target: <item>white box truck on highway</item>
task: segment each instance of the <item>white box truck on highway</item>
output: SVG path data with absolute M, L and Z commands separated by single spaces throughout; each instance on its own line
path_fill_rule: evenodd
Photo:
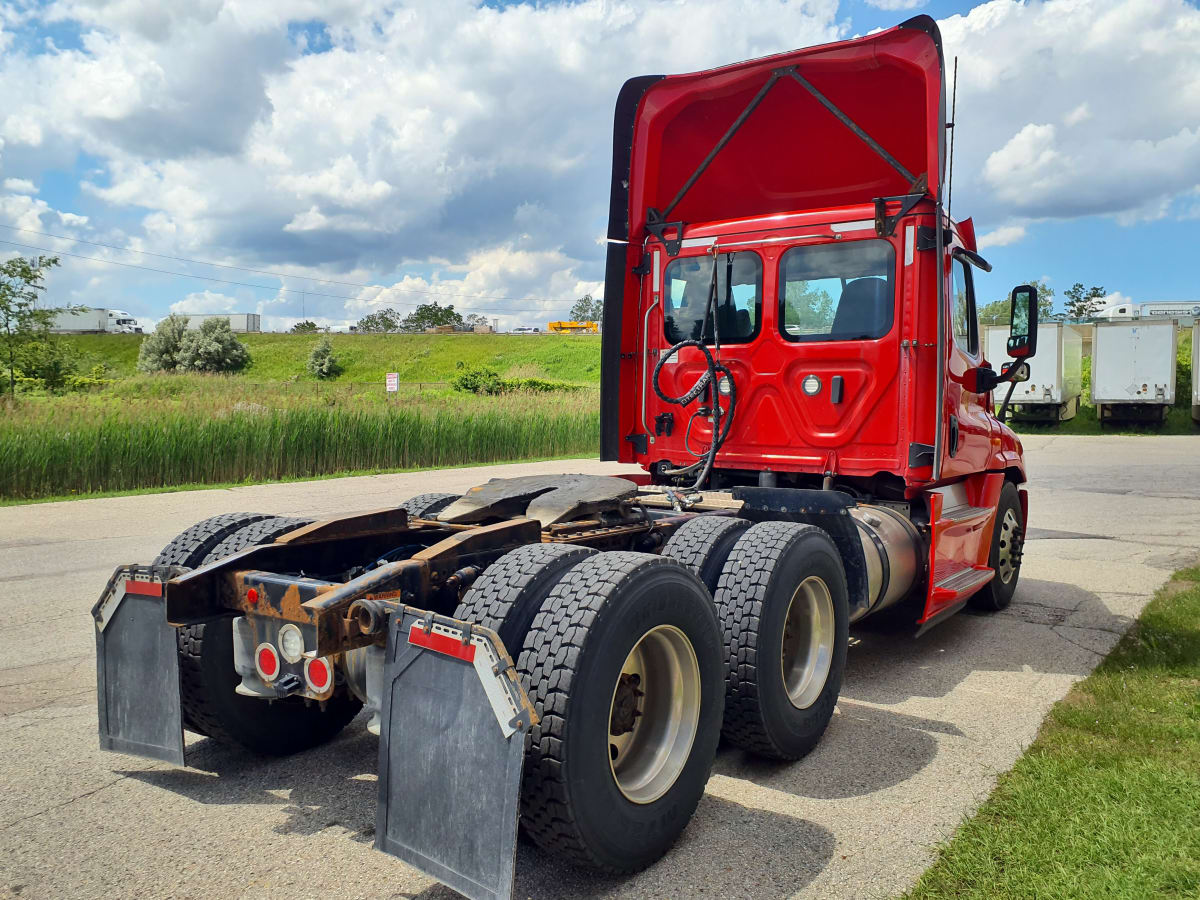
M 1048 419 L 1065 422 L 1077 414 L 1082 388 L 1082 332 L 1075 326 L 1059 322 L 1038 325 L 1038 353 L 1036 359 L 1029 361 L 1030 377 L 1027 382 L 1016 384 L 1009 402 L 1014 406 L 1013 417 L 1020 419 Z M 989 361 L 1005 360 L 1009 326 L 988 326 L 985 337 L 985 356 Z M 994 402 L 999 405 L 1008 389 L 1005 384 L 993 391 Z
M 141 333 L 142 331 L 135 318 L 123 310 L 99 308 L 84 308 L 74 311 L 57 309 L 49 330 L 54 333 L 79 334 L 104 333 Z
M 1093 337 L 1091 384 L 1091 398 L 1100 420 L 1125 419 L 1164 421 L 1175 399 L 1176 377 L 1177 326 L 1174 321 L 1149 322 L 1142 320 L 1123 322 L 1096 322 Z

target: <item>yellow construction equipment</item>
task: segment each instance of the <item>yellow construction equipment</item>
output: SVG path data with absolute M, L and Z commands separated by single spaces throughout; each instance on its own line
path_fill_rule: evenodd
M 595 321 L 553 321 L 548 323 L 548 331 L 552 333 L 571 334 L 595 334 L 599 333 L 599 324 Z

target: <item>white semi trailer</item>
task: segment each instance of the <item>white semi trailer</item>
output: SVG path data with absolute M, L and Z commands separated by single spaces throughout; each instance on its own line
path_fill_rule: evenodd
M 1192 362 L 1191 366 L 1192 374 L 1192 417 L 1194 421 L 1200 422 L 1200 318 L 1193 324 L 1192 335 Z
M 246 313 L 197 314 L 183 313 L 188 317 L 188 328 L 194 330 L 199 329 L 202 323 L 209 319 L 228 319 L 232 332 L 239 333 L 256 333 L 261 331 L 261 318 L 260 314 Z
M 1058 322 L 1038 325 L 1037 357 L 1029 361 L 1030 377 L 1028 381 L 1015 384 L 1010 401 L 1013 419 L 1065 421 L 1074 417 L 1078 411 L 1082 388 L 1082 356 L 1083 338 L 1081 330 L 1070 324 Z M 1009 326 L 987 326 L 985 334 L 985 358 L 992 362 L 1006 359 Z M 993 390 L 993 400 L 998 408 L 1008 390 L 1007 384 Z
M 1155 321 L 1137 320 L 1124 322 L 1096 322 L 1093 338 L 1091 385 L 1091 398 L 1101 422 L 1115 419 L 1164 421 L 1175 399 L 1176 381 L 1177 327 L 1175 321 Z

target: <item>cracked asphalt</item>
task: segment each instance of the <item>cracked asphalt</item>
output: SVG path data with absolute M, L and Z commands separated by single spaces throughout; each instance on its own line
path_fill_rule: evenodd
M 524 843 L 519 847 L 517 896 L 544 898 L 599 896 L 847 897 L 888 896 L 908 888 L 932 858 L 933 849 L 974 809 L 1032 739 L 1049 706 L 1095 665 L 1174 569 L 1200 556 L 1200 438 L 1036 436 L 1025 438 L 1030 474 L 1030 531 L 1019 590 L 1012 608 L 991 617 L 961 614 L 920 639 L 866 630 L 854 634 L 843 694 L 830 729 L 817 751 L 798 763 L 779 765 L 722 748 L 697 815 L 671 854 L 633 878 L 602 877 L 567 867 Z M 187 770 L 97 750 L 94 639 L 88 611 L 117 563 L 149 560 L 176 532 L 209 515 L 243 509 L 310 516 L 378 507 L 426 490 L 460 490 L 493 476 L 561 471 L 618 472 L 621 468 L 582 460 L 0 508 L 0 784 L 0 896 L 28 898 L 99 897 L 452 897 L 451 893 L 403 864 L 372 849 L 377 743 L 359 719 L 334 743 L 288 760 L 267 760 L 192 737 Z

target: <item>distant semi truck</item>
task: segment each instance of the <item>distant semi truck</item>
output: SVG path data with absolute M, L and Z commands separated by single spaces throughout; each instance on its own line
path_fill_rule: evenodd
M 1173 319 L 1178 320 L 1181 325 L 1188 325 L 1200 320 L 1200 301 L 1159 301 L 1136 303 L 1126 301 L 1108 306 L 1096 313 L 1095 318 L 1100 321 L 1122 321 L 1140 319 L 1168 320 Z
M 183 313 L 188 319 L 188 328 L 193 330 L 199 329 L 204 321 L 210 319 L 225 319 L 229 321 L 231 330 L 236 333 L 256 333 L 261 331 L 261 318 L 260 314 L 244 313 L 206 314 L 195 314 Z
M 100 308 L 84 308 L 73 311 L 57 309 L 49 330 L 54 333 L 73 334 L 108 333 L 142 333 L 142 329 L 135 318 L 123 310 Z

